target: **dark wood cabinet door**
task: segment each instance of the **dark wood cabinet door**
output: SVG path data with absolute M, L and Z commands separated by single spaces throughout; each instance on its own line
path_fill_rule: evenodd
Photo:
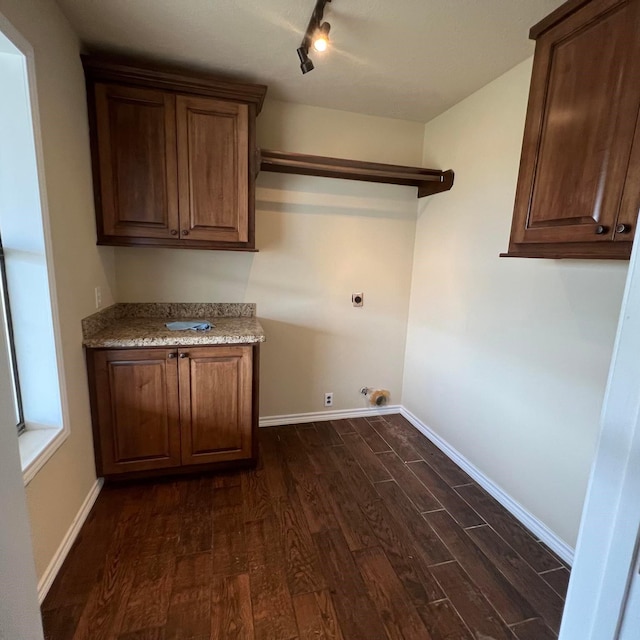
M 512 244 L 581 243 L 612 245 L 614 239 L 631 240 L 631 228 L 617 235 L 618 217 L 625 210 L 628 225 L 635 225 L 638 201 L 629 193 L 622 207 L 640 101 L 640 0 L 592 0 L 540 35 L 537 40 L 511 239 Z
M 179 348 L 180 408 L 180 416 L 182 428 L 182 464 L 193 464 L 248 459 L 252 456 L 252 347 L 247 346 Z
M 172 239 L 179 237 L 175 115 L 175 97 L 168 93 L 147 89 L 96 83 L 95 90 L 96 132 L 97 139 L 94 144 L 97 150 L 100 186 L 98 207 L 99 213 L 99 240 L 109 237 Z
M 249 113 L 247 105 L 207 98 L 176 96 L 179 191 L 180 229 L 181 239 L 220 242 L 249 242 L 249 228 Z
M 97 419 L 98 458 L 102 468 L 97 471 L 106 475 L 166 468 L 180 465 L 180 436 L 177 349 L 116 349 L 93 352 L 94 400 L 94 415 Z
M 640 112 L 639 112 L 627 175 L 616 225 L 614 236 L 615 242 L 630 243 L 634 240 L 640 208 Z M 640 77 L 638 81 L 640 84 Z

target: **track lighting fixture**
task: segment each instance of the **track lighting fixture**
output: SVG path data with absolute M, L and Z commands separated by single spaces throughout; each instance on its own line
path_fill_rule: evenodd
M 307 54 L 307 50 L 302 46 L 297 49 L 297 53 L 299 57 L 300 61 L 300 67 L 303 74 L 305 74 L 314 69 L 313 62 L 309 58 Z
M 313 39 L 313 47 L 316 51 L 320 52 L 324 52 L 328 47 L 329 39 L 330 23 L 325 22 L 315 31 Z
M 310 20 L 301 44 L 297 51 L 298 56 L 300 60 L 300 67 L 303 75 L 314 69 L 313 63 L 308 56 L 311 46 L 318 52 L 323 52 L 328 48 L 330 25 L 328 22 L 323 22 L 323 17 L 325 5 L 332 0 L 317 0 Z

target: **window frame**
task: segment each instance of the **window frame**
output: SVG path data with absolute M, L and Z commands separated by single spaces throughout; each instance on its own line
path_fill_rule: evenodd
M 12 381 L 17 421 L 16 427 L 19 435 L 25 432 L 26 428 L 22 399 L 20 390 L 19 373 L 17 365 L 17 358 L 12 320 L 7 278 L 6 271 L 6 265 L 4 249 L 1 234 L 0 236 L 0 305 L 5 316 L 6 329 L 7 333 L 9 352 L 12 374 Z

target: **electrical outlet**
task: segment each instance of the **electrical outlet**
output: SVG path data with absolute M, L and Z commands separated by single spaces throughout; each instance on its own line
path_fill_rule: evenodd
M 100 309 L 102 305 L 102 300 L 101 287 L 97 286 L 94 291 L 95 295 L 95 307 L 96 309 Z
M 333 406 L 333 392 L 328 392 L 324 394 L 324 405 L 325 407 L 329 407 Z
M 354 307 L 362 307 L 363 305 L 363 294 L 362 292 L 352 293 L 352 303 Z

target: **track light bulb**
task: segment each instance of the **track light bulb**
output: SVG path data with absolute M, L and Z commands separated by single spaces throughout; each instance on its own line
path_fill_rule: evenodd
M 313 46 L 316 51 L 320 52 L 324 52 L 328 47 L 329 42 L 329 38 L 330 24 L 325 21 L 317 30 L 314 35 L 313 42 Z
M 313 45 L 315 50 L 319 52 L 323 52 L 326 51 L 328 45 L 327 41 L 323 38 L 318 38 L 314 41 Z

